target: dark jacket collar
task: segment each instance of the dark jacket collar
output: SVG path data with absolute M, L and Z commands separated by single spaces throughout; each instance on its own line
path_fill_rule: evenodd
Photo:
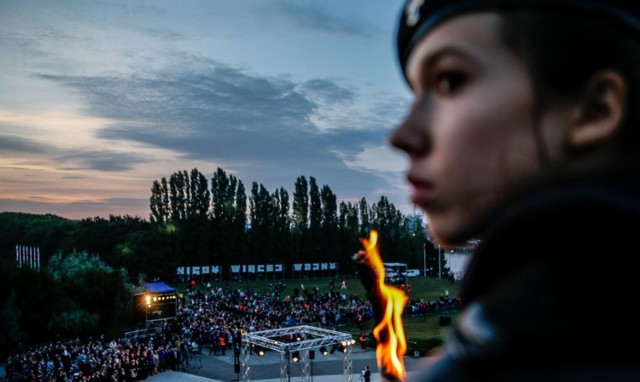
M 470 356 L 482 359 L 497 357 L 503 359 L 512 355 L 514 363 L 525 362 L 517 358 L 524 354 L 544 353 L 547 360 L 567 360 L 571 357 L 585 361 L 640 359 L 640 350 L 628 351 L 626 343 L 640 340 L 639 315 L 632 314 L 629 304 L 637 298 L 636 268 L 631 265 L 637 254 L 640 243 L 640 176 L 626 174 L 622 176 L 604 176 L 557 184 L 531 193 L 502 213 L 488 231 L 470 263 L 461 287 L 461 297 L 466 307 L 453 338 L 453 346 Z M 470 323 L 464 324 L 471 312 L 477 316 Z M 478 328 L 482 328 L 481 337 L 476 337 Z

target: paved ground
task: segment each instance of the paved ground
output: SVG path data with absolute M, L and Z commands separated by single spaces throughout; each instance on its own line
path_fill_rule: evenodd
M 188 382 L 221 381 L 238 381 L 239 375 L 235 373 L 233 356 L 229 355 L 221 356 L 208 355 L 206 349 L 203 355 L 195 355 L 183 372 L 166 372 L 150 377 L 145 381 L 156 382 L 167 382 L 179 380 Z M 343 381 L 343 353 L 336 353 L 323 356 L 316 353 L 316 358 L 310 365 L 313 375 L 313 382 L 326 382 Z M 280 382 L 281 370 L 279 353 L 269 351 L 263 358 L 256 355 L 250 357 L 250 371 L 249 376 L 252 381 L 269 382 Z M 375 359 L 375 351 L 371 350 L 366 351 L 354 349 L 350 357 L 352 364 L 352 381 L 360 382 L 360 371 L 368 364 L 372 371 L 372 381 L 380 381 Z M 409 376 L 422 368 L 427 359 L 416 359 L 409 357 L 405 357 L 404 361 Z M 290 363 L 290 369 L 291 381 L 297 381 L 301 379 L 301 363 Z

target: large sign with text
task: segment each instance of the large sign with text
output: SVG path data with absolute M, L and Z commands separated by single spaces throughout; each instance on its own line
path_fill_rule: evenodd
M 279 272 L 283 272 L 284 269 L 283 264 L 258 264 L 256 265 L 231 265 L 230 268 L 231 273 L 264 273 Z
M 337 263 L 333 262 L 329 263 L 294 263 L 292 266 L 294 272 L 307 271 L 315 271 L 338 270 Z

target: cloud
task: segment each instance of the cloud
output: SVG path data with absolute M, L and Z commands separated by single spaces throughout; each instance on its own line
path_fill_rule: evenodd
M 326 79 L 314 79 L 306 82 L 301 85 L 300 88 L 307 96 L 315 97 L 328 103 L 343 102 L 349 102 L 353 101 L 356 95 L 355 95 L 354 91 L 341 86 L 336 83 Z
M 104 151 L 78 151 L 70 154 L 57 157 L 56 160 L 63 164 L 72 163 L 71 169 L 88 169 L 106 172 L 112 172 L 127 171 L 132 169 L 138 164 L 148 162 L 148 160 L 139 155 L 132 153 L 126 153 L 103 150 Z
M 37 142 L 33 140 L 24 138 L 18 136 L 6 135 L 0 135 L 0 152 L 4 152 L 6 154 L 7 152 L 18 153 L 39 154 L 43 154 L 51 152 L 51 148 Z
M 208 60 L 201 59 L 196 62 L 188 60 L 154 76 L 109 77 L 65 76 L 42 75 L 43 78 L 61 83 L 82 95 L 88 113 L 112 121 L 98 132 L 99 139 L 114 141 L 131 141 L 149 146 L 172 150 L 184 158 L 222 162 L 236 168 L 254 168 L 258 171 L 274 171 L 279 168 L 291 168 L 314 173 L 323 169 L 338 170 L 342 165 L 342 159 L 336 156 L 332 149 L 337 145 L 344 151 L 357 150 L 367 144 L 384 141 L 389 124 L 380 122 L 392 118 L 366 112 L 360 118 L 349 112 L 350 104 L 354 109 L 363 108 L 355 91 L 329 79 L 316 79 L 300 83 L 278 77 L 257 76 Z M 88 163 L 103 169 L 125 169 L 127 161 L 139 162 L 141 158 L 134 156 L 115 162 L 108 155 L 93 152 L 84 154 Z M 341 141 L 352 138 L 348 132 L 362 129 L 377 130 L 377 134 L 361 134 L 356 141 Z M 329 134 L 321 123 L 323 116 L 332 115 L 330 122 L 334 131 Z M 109 159 L 111 168 L 104 164 Z
M 138 164 L 148 162 L 148 159 L 140 155 L 134 153 L 108 150 L 94 150 L 72 149 L 61 147 L 51 144 L 43 143 L 36 140 L 8 135 L 0 135 L 0 150 L 5 156 L 5 160 L 10 153 L 12 158 L 23 158 L 21 162 L 24 166 L 26 160 L 33 165 L 39 162 L 43 164 L 45 160 L 60 169 L 70 170 L 89 169 L 107 172 L 124 171 L 131 170 Z
M 373 28 L 362 21 L 356 21 L 346 17 L 340 17 L 330 14 L 323 10 L 313 6 L 313 3 L 305 2 L 303 6 L 298 3 L 289 2 L 291 3 L 281 3 L 281 9 L 283 13 L 302 28 L 308 30 L 320 31 L 329 33 L 353 35 L 366 38 L 372 38 L 371 32 Z

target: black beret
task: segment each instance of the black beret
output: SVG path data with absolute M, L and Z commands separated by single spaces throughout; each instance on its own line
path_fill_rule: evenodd
M 593 17 L 607 20 L 640 36 L 640 2 L 636 0 L 482 0 L 408 0 L 402 10 L 397 37 L 397 52 L 401 68 L 406 79 L 405 67 L 409 56 L 418 41 L 436 26 L 443 21 L 461 14 L 491 10 L 505 10 L 530 9 L 589 14 Z

